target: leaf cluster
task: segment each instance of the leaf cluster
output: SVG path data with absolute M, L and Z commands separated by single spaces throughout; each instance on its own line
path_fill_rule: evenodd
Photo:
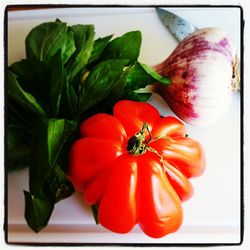
M 25 217 L 28 224 L 33 230 L 37 232 L 46 226 L 53 211 L 55 203 L 70 196 L 74 191 L 72 184 L 67 178 L 67 169 L 68 153 L 72 143 L 78 135 L 78 128 L 83 119 L 97 112 L 111 112 L 113 104 L 121 99 L 129 99 L 145 101 L 149 98 L 150 94 L 135 93 L 136 90 L 156 81 L 168 84 L 169 80 L 161 77 L 149 67 L 138 62 L 141 44 L 141 33 L 137 31 L 129 32 L 112 40 L 112 35 L 96 39 L 94 25 L 84 25 L 80 24 L 70 26 L 59 20 L 51 22 L 42 23 L 31 30 L 25 40 L 26 58 L 13 64 L 8 67 L 7 93 L 8 141 L 7 165 L 9 172 L 29 166 L 29 191 L 24 190 L 25 204 Z

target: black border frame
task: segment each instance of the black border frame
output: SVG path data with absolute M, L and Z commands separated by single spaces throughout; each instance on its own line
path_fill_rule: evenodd
M 244 212 L 245 214 L 244 205 L 244 149 L 243 145 L 244 141 L 244 24 L 245 26 L 243 7 L 240 5 L 216 5 L 212 4 L 186 5 L 172 5 L 168 4 L 164 5 L 157 5 L 159 4 L 151 5 L 113 4 L 10 4 L 5 6 L 4 17 L 4 94 L 4 223 L 3 227 L 5 236 L 5 242 L 10 245 L 31 246 L 104 246 L 111 246 L 115 247 L 119 246 L 128 247 L 198 247 L 221 246 L 241 246 L 244 240 Z M 8 12 L 19 9 L 23 9 L 27 10 L 32 8 L 35 9 L 69 8 L 91 8 L 89 7 L 108 8 L 106 7 L 119 8 L 125 7 L 128 8 L 136 8 L 138 7 L 147 8 L 164 7 L 162 8 L 172 7 L 179 8 L 183 7 L 188 8 L 203 8 L 207 7 L 212 8 L 240 8 L 240 33 L 241 31 L 240 50 L 241 63 L 240 74 L 241 79 L 240 96 L 240 109 L 241 113 L 240 120 L 240 138 L 241 148 L 240 157 L 241 155 L 240 164 L 240 169 L 241 173 L 240 178 L 240 219 L 240 241 L 233 243 L 157 243 L 86 243 L 43 243 L 39 242 L 35 243 L 11 242 L 8 241 L 8 196 L 7 192 L 8 180 L 7 175 L 8 173 L 6 165 L 7 159 L 6 153 L 7 137 L 6 135 L 7 131 L 7 117 L 6 112 L 7 100 L 6 102 L 7 90 L 6 86 L 7 84 L 8 52 L 7 40 L 8 34 Z

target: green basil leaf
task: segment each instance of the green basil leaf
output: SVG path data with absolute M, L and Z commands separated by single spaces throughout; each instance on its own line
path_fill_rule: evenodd
M 14 149 L 16 145 L 22 143 L 22 137 L 18 130 L 15 128 L 10 125 L 12 124 L 8 125 L 8 131 L 7 129 L 8 139 L 8 150 Z
M 120 76 L 113 86 L 113 87 L 110 92 L 104 100 L 102 100 L 102 103 L 97 105 L 96 109 L 97 109 L 96 113 L 100 112 L 111 113 L 112 113 L 113 108 L 114 104 L 120 100 L 121 99 L 123 99 L 125 88 L 127 84 L 127 80 L 130 70 L 131 67 L 127 67 Z
M 116 82 L 120 77 L 123 73 L 123 69 L 128 62 L 128 60 L 111 59 L 111 60 L 103 61 L 95 66 L 90 72 L 84 83 L 82 85 L 82 89 L 81 91 L 79 109 L 81 113 L 86 111 L 95 105 L 106 97 L 110 92 L 114 86 Z
M 29 134 L 31 133 L 31 129 L 33 126 L 33 122 L 36 118 L 36 115 L 31 114 L 33 113 L 28 112 L 18 103 L 12 99 L 8 97 L 7 104 L 7 117 L 8 125 L 12 125 L 10 126 L 15 127 L 21 128 L 22 131 L 27 133 Z
M 8 172 L 16 171 L 28 167 L 30 159 L 30 149 L 28 145 L 23 144 L 19 144 L 14 146 L 16 147 L 12 149 L 8 149 L 7 167 Z
M 69 61 L 66 67 L 68 76 L 69 82 L 72 82 L 79 72 L 81 72 L 87 64 L 89 59 L 90 58 L 94 43 L 94 38 L 95 34 L 93 25 L 75 25 L 70 27 L 74 35 L 76 50 L 73 56 Z
M 62 57 L 63 65 L 67 62 L 74 53 L 76 50 L 75 44 L 74 35 L 73 31 L 69 30 L 67 34 L 67 39 L 65 44 L 62 48 Z
M 108 36 L 95 40 L 93 48 L 90 59 L 89 58 L 88 65 L 90 64 L 90 65 L 94 63 L 99 60 L 101 56 L 108 43 L 112 37 L 112 35 Z
M 151 84 L 152 84 L 157 81 L 161 82 L 167 85 L 168 84 L 170 84 L 170 80 L 161 76 L 154 71 L 153 70 L 153 69 L 146 65 L 138 62 L 136 62 L 130 69 L 130 71 L 127 78 L 127 87 L 131 89 L 136 90 L 140 88 L 146 87 L 146 85 Z
M 105 49 L 102 56 L 102 60 L 113 59 L 117 58 L 118 59 L 127 59 L 129 60 L 128 64 L 130 65 L 134 63 L 137 59 L 139 55 L 140 51 L 142 37 L 141 39 L 141 32 L 137 31 L 132 31 L 127 33 L 126 33 L 120 37 L 116 38 L 109 43 Z
M 67 39 L 67 28 L 66 24 L 58 21 L 54 22 L 49 22 L 43 23 L 33 28 L 26 38 L 25 42 L 26 48 L 26 56 L 28 60 L 33 61 L 34 57 L 41 61 L 48 62 L 53 55 L 60 49 L 66 45 Z
M 171 81 L 167 78 L 162 77 L 156 73 L 153 69 L 146 65 L 136 62 L 133 66 L 127 67 L 123 74 L 115 84 L 113 88 L 108 96 L 103 102 L 110 105 L 108 106 L 113 106 L 115 102 L 121 99 L 127 99 L 141 101 L 147 101 L 151 95 L 151 93 L 137 93 L 136 90 L 143 88 L 150 84 L 152 84 L 157 81 L 167 85 Z
M 50 166 L 54 166 L 55 163 L 62 147 L 71 133 L 76 129 L 77 123 L 74 121 L 67 120 L 63 119 L 52 119 L 48 121 L 47 134 L 47 140 L 48 160 Z
M 30 190 L 32 194 L 45 198 L 42 188 L 47 177 L 48 177 L 56 163 L 57 159 L 64 144 L 72 132 L 76 129 L 77 123 L 73 121 L 62 119 L 52 119 L 48 120 L 42 119 L 36 126 L 36 130 L 31 142 L 31 158 L 29 172 L 29 178 Z
M 63 119 L 51 119 L 49 120 L 43 119 L 37 124 L 35 124 L 36 130 L 31 142 L 31 157 L 29 171 L 29 183 L 30 193 L 25 192 L 25 217 L 29 226 L 35 231 L 39 231 L 45 226 L 46 226 L 54 207 L 54 203 L 71 195 L 74 190 L 72 185 L 66 178 L 63 172 L 58 167 L 56 163 L 61 150 L 68 138 L 76 128 L 77 124 L 76 122 Z
M 71 182 L 67 179 L 65 173 L 59 166 L 60 165 L 56 165 L 52 170 L 44 183 L 43 187 L 43 191 L 47 198 L 48 199 L 53 203 L 55 203 L 70 196 L 75 191 L 73 186 Z
M 45 63 L 40 61 L 39 61 L 36 57 L 32 62 L 26 59 L 13 64 L 9 68 L 16 76 L 16 78 L 18 82 L 23 90 L 29 93 L 40 103 L 47 114 L 51 113 L 50 112 L 50 107 L 49 105 L 50 101 L 48 91 L 50 88 L 50 72 L 46 64 L 45 66 Z
M 167 85 L 171 84 L 171 82 L 170 78 L 166 78 L 160 75 L 149 66 L 145 64 L 141 63 L 138 64 L 145 70 L 145 71 L 148 75 L 152 77 L 152 81 L 154 79 L 156 81 L 162 84 Z
M 149 93 L 137 93 L 134 91 L 130 89 L 126 89 L 126 90 L 125 94 L 123 98 L 126 99 L 138 101 L 144 102 L 148 101 L 148 100 L 151 96 L 153 94 Z
M 99 223 L 98 216 L 98 206 L 97 205 L 93 205 L 91 206 L 92 214 L 93 214 L 96 225 L 100 224 Z
M 30 159 L 30 150 L 29 146 L 25 140 L 27 140 L 27 137 L 24 138 L 25 135 L 23 134 L 21 130 L 17 128 L 10 125 L 8 126 L 7 135 L 8 141 L 7 162 L 7 167 L 8 171 L 15 171 L 23 168 L 28 166 Z
M 62 75 L 64 83 L 62 91 L 60 106 L 60 111 L 58 117 L 69 119 L 77 120 L 79 117 L 77 109 L 78 101 L 78 97 L 75 90 L 71 84 L 70 84 L 68 79 L 67 78 L 66 72 L 63 68 Z
M 143 88 L 144 88 L 148 85 L 152 84 L 156 82 L 161 82 L 161 83 L 166 85 L 170 84 L 170 80 L 169 78 L 165 78 L 156 73 L 153 69 L 146 65 L 138 62 L 136 62 L 129 70 L 129 74 L 127 75 L 126 84 L 122 98 L 140 101 L 147 101 L 151 95 L 151 93 L 144 93 L 136 92 L 136 90 Z
M 34 65 L 31 63 L 26 59 L 22 59 L 21 61 L 13 63 L 9 68 L 12 72 L 20 78 L 28 80 L 30 80 L 34 79 L 33 69 L 32 66 Z M 31 86 L 26 86 L 29 87 L 33 87 Z M 30 83 L 29 85 L 31 85 Z M 31 69 L 32 67 L 32 70 Z
M 50 116 L 53 117 L 57 117 L 59 113 L 62 95 L 63 88 L 66 83 L 67 79 L 66 78 L 61 56 L 61 50 L 59 50 L 51 59 L 49 63 L 50 73 L 51 74 L 50 81 L 50 89 L 49 93 L 50 99 Z
M 9 70 L 8 73 L 8 95 L 17 102 L 25 108 L 31 112 L 39 114 L 43 116 L 46 116 L 46 114 L 43 108 L 42 107 L 34 97 L 29 93 L 23 90 L 19 84 L 17 80 L 15 75 Z
M 42 229 L 47 225 L 54 208 L 54 204 L 45 199 L 43 199 L 32 194 L 24 190 L 25 204 L 25 218 L 30 228 L 36 232 L 38 232 Z

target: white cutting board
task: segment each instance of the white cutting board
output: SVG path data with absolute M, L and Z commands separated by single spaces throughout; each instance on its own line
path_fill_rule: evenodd
M 240 178 L 241 174 L 240 155 L 241 151 L 240 130 L 240 95 L 238 91 L 234 96 L 229 112 L 217 123 L 207 128 L 198 128 L 187 125 L 187 131 L 189 135 L 202 143 L 206 151 L 207 161 L 206 171 L 201 177 L 191 180 L 194 186 L 195 192 L 192 198 L 184 203 L 184 220 L 182 226 L 177 232 L 158 239 L 153 239 L 145 236 L 137 226 L 130 233 L 122 235 L 113 233 L 95 224 L 89 207 L 83 204 L 81 197 L 78 193 L 56 205 L 48 226 L 37 234 L 31 231 L 24 220 L 24 204 L 23 189 L 28 189 L 28 173 L 26 169 L 8 175 L 8 202 L 7 206 L 8 232 L 8 242 L 83 243 L 188 243 L 236 243 L 240 241 L 240 227 L 241 209 L 240 205 L 241 193 Z M 8 14 L 8 65 L 25 57 L 24 41 L 27 34 L 35 26 L 46 21 L 52 21 L 58 18 L 69 24 L 95 24 L 96 37 L 101 37 L 112 34 L 118 36 L 133 30 L 140 30 L 142 34 L 142 46 L 139 61 L 152 66 L 164 60 L 176 46 L 177 42 L 162 24 L 156 14 L 154 8 L 83 8 L 69 8 L 12 12 Z M 222 28 L 230 34 L 236 46 L 237 52 L 240 57 L 240 8 L 185 8 L 167 8 L 171 11 L 185 18 L 199 28 L 214 26 Z M 162 115 L 174 115 L 163 101 L 157 96 L 153 96 L 149 102 L 158 107 Z

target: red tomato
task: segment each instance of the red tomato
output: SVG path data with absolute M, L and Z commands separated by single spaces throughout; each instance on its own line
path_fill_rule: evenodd
M 68 175 L 77 190 L 83 193 L 83 199 L 88 205 L 98 205 L 98 217 L 100 224 L 114 232 L 121 233 L 128 233 L 137 223 L 149 237 L 158 238 L 175 231 L 180 227 L 183 218 L 182 201 L 189 199 L 194 190 L 188 178 L 202 174 L 205 164 L 205 155 L 202 146 L 196 141 L 186 136 L 185 124 L 173 117 L 161 118 L 158 111 L 148 103 L 124 100 L 118 102 L 114 107 L 114 115 L 98 114 L 84 121 L 80 127 L 81 138 L 74 143 L 71 149 Z

